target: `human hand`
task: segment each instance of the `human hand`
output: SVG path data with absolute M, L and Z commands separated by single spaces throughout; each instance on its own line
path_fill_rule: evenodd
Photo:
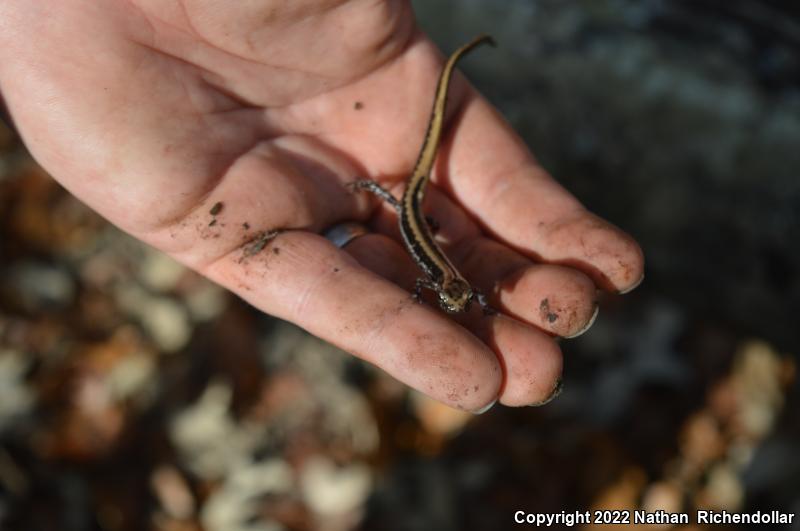
M 630 237 L 587 211 L 538 165 L 521 141 L 485 100 L 457 75 L 450 92 L 447 129 L 427 200 L 450 258 L 501 314 L 486 318 L 478 311 L 452 319 L 431 306 L 412 303 L 409 291 L 420 272 L 399 243 L 394 212 L 362 194 L 349 194 L 343 184 L 359 176 L 400 187 L 414 164 L 423 137 L 442 57 L 431 42 L 416 28 L 408 1 L 257 0 L 252 2 L 135 0 L 106 2 L 5 0 L 0 6 L 0 90 L 17 127 L 34 157 L 69 190 L 118 226 L 229 289 L 263 311 L 288 320 L 378 366 L 415 388 L 454 407 L 478 411 L 496 400 L 509 405 L 534 404 L 550 397 L 560 377 L 563 358 L 553 336 L 574 336 L 589 325 L 596 311 L 596 288 L 619 292 L 634 288 L 644 271 L 641 250 Z M 339 249 L 319 234 L 343 220 L 368 220 L 374 231 Z M 290 229 L 266 243 L 262 236 L 276 229 Z

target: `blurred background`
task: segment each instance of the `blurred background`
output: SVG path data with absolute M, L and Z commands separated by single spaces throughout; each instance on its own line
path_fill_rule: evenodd
M 452 410 L 412 393 L 390 378 L 292 326 L 263 315 L 169 259 L 116 230 L 69 195 L 32 162 L 14 133 L 0 124 L 0 530 L 216 531 L 343 530 L 475 530 L 512 528 L 514 511 L 547 512 L 618 508 L 691 512 L 700 507 L 737 512 L 779 510 L 800 514 L 800 390 L 796 376 L 800 336 L 800 12 L 797 2 L 685 0 L 421 0 L 414 2 L 421 25 L 447 53 L 479 32 L 494 33 L 500 45 L 466 58 L 462 69 L 520 132 L 544 165 L 591 209 L 630 232 L 642 244 L 648 261 L 646 282 L 630 295 L 604 297 L 598 321 L 586 336 L 562 343 L 566 358 L 564 394 L 545 408 L 496 408 L 479 417 Z

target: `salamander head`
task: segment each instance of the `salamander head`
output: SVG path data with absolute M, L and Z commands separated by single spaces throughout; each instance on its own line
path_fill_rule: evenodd
M 460 278 L 455 278 L 443 286 L 438 292 L 439 304 L 447 313 L 457 313 L 466 312 L 469 310 L 474 293 L 469 283 Z

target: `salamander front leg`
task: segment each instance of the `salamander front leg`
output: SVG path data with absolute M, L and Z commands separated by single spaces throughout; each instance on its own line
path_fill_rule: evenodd
M 396 209 L 400 210 L 400 203 L 389 191 L 382 187 L 375 181 L 367 179 L 363 179 L 361 180 L 353 181 L 346 184 L 346 187 L 353 192 L 361 190 L 367 191 L 377 196 L 392 205 Z
M 487 300 L 485 295 L 481 292 L 474 288 L 473 289 L 473 297 L 478 303 L 481 307 L 482 311 L 485 316 L 489 316 L 496 315 L 498 312 L 493 308 L 489 304 Z
M 411 297 L 418 303 L 422 303 L 422 289 L 428 289 L 436 292 L 436 285 L 429 279 L 425 277 L 421 277 L 416 280 L 414 292 Z
M 433 235 L 437 234 L 440 228 L 440 225 L 436 219 L 430 216 L 425 215 L 425 219 L 430 230 Z

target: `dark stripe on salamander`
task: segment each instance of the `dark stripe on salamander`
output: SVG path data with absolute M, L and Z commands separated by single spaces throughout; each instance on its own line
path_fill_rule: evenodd
M 447 60 L 438 80 L 430 119 L 419 155 L 400 203 L 400 230 L 409 252 L 414 260 L 437 287 L 437 291 L 446 290 L 455 279 L 459 280 L 466 284 L 465 280 L 436 243 L 422 212 L 422 205 L 441 136 L 444 123 L 449 84 L 457 61 L 466 53 L 480 44 L 486 42 L 493 44 L 491 37 L 480 36 L 459 49 Z

